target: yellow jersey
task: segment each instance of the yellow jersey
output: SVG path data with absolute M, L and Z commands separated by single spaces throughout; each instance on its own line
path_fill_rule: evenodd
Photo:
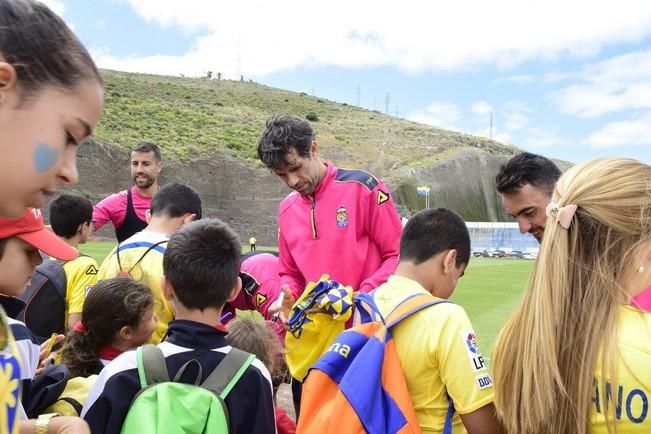
M 167 332 L 168 324 L 174 317 L 172 309 L 169 303 L 164 297 L 161 285 L 161 278 L 163 274 L 163 255 L 170 235 L 143 230 L 124 241 L 111 252 L 100 266 L 98 277 L 98 281 L 116 277 L 121 271 L 129 271 L 133 279 L 146 285 L 151 289 L 154 299 L 154 313 L 157 318 L 157 324 L 154 332 L 149 342 L 155 344 L 160 343 Z M 164 242 L 154 247 L 143 257 L 147 249 L 160 242 Z M 120 248 L 120 264 L 118 261 L 116 251 Z M 141 261 L 136 265 L 137 260 Z
M 592 434 L 608 434 L 605 421 L 605 410 L 614 408 L 616 424 L 619 433 L 635 434 L 651 433 L 651 410 L 650 406 L 651 390 L 651 313 L 645 313 L 631 306 L 622 306 L 619 311 L 617 373 L 617 381 L 611 381 L 602 386 L 601 363 L 597 364 L 592 401 Z M 609 414 L 609 419 L 612 424 L 612 418 Z
M 468 414 L 494 401 L 494 387 L 487 365 L 480 352 L 476 336 L 469 319 L 462 307 L 452 303 L 442 303 L 417 312 L 399 323 L 392 330 L 398 356 L 401 361 L 408 389 L 423 433 L 441 433 L 443 429 L 449 405 L 448 395 L 453 402 L 455 413 L 453 420 L 453 433 L 467 433 L 458 414 Z M 414 294 L 430 294 L 415 281 L 395 275 L 375 291 L 374 299 L 381 313 L 386 317 L 401 301 Z
M 79 314 L 82 312 L 84 300 L 87 293 L 97 281 L 98 269 L 98 263 L 91 257 L 83 255 L 75 259 L 64 263 L 63 268 L 66 275 L 66 305 L 65 320 L 66 328 L 73 326 L 68 324 L 68 315 L 77 313 Z

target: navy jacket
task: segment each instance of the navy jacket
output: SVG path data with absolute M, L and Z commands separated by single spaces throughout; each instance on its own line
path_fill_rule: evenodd
M 89 395 L 81 415 L 89 423 L 92 434 L 119 434 L 133 398 L 140 389 L 135 351 L 129 351 L 120 355 L 103 369 Z M 263 364 L 256 358 L 225 399 L 229 414 L 230 434 L 274 434 L 276 429 L 271 380 L 269 373 Z M 230 350 L 230 346 L 226 343 L 224 330 L 195 322 L 183 320 L 170 321 L 167 341 L 158 345 L 165 355 L 169 376 L 173 378 L 182 365 L 189 360 L 195 359 L 201 363 L 204 380 Z M 196 370 L 188 369 L 185 373 L 190 377 L 196 376 Z M 192 383 L 194 378 L 181 378 L 183 382 Z

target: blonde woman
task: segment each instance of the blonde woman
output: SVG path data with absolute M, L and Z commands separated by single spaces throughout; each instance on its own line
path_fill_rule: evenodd
M 651 433 L 651 315 L 648 304 L 651 281 L 651 166 L 634 160 L 608 158 L 590 161 L 571 168 L 559 180 L 547 210 L 548 216 L 539 258 L 521 303 L 500 334 L 493 356 L 496 402 L 499 415 L 509 433 L 526 434 Z

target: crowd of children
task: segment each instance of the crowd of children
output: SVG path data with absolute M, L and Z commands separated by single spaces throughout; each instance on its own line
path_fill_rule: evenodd
M 239 236 L 219 219 L 202 218 L 201 199 L 193 188 L 177 183 L 163 185 L 153 197 L 144 229 L 119 243 L 99 267 L 91 258 L 79 255 L 78 245 L 86 241 L 92 225 L 92 205 L 80 195 L 63 193 L 50 203 L 51 230 L 45 227 L 40 210 L 49 194 L 77 182 L 76 151 L 99 120 L 103 103 L 103 81 L 88 53 L 62 20 L 35 0 L 0 0 L 0 251 L 0 433 L 191 433 L 198 432 L 263 433 L 428 432 L 461 433 L 650 433 L 651 343 L 651 166 L 634 160 L 617 158 L 595 160 L 572 167 L 558 181 L 549 204 L 540 254 L 520 304 L 498 337 L 490 370 L 477 345 L 477 336 L 463 308 L 447 300 L 470 263 L 470 239 L 463 219 L 448 209 L 428 209 L 413 215 L 400 236 L 399 259 L 392 253 L 390 262 L 374 256 L 386 276 L 354 299 L 335 284 L 332 291 L 302 299 L 293 307 L 296 288 L 280 290 L 285 268 L 274 255 L 257 255 L 244 267 Z M 340 316 L 354 304 L 358 322 L 374 323 L 383 336 L 363 336 L 358 325 L 338 337 L 304 378 L 295 378 L 296 392 L 304 394 L 297 426 L 276 403 L 277 388 L 286 376 L 282 338 L 298 311 L 306 323 L 320 315 Z M 333 166 L 318 163 L 318 149 L 309 132 L 305 156 L 290 148 L 295 168 L 284 153 L 271 167 L 300 194 L 313 195 L 322 179 L 359 183 L 359 171 L 337 172 Z M 76 378 L 92 378 L 76 407 L 78 416 L 31 413 L 35 403 Z M 370 175 L 356 193 L 375 208 L 392 203 L 383 185 Z M 53 287 L 35 286 L 37 267 L 59 262 L 64 286 L 56 290 L 57 277 L 45 276 Z M 28 325 L 56 316 L 61 320 L 47 333 L 34 334 Z M 259 310 L 269 322 L 236 318 L 235 307 Z M 337 211 L 337 231 L 351 224 L 353 207 Z M 62 312 L 35 303 L 38 297 L 58 295 Z M 354 375 L 325 377 L 343 366 Z M 310 268 L 317 275 L 319 259 L 313 254 Z M 301 327 L 289 329 L 294 339 L 301 339 Z M 327 263 L 341 261 L 333 249 Z M 19 301 L 31 280 L 29 298 Z M 282 261 L 291 260 L 290 250 L 283 250 Z M 44 385 L 56 373 L 63 376 Z M 23 322 L 8 317 L 22 315 Z

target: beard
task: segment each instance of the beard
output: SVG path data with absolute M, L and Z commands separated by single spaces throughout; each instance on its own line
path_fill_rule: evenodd
M 145 174 L 137 174 L 137 175 L 133 177 L 134 184 L 139 188 L 148 188 L 152 186 L 156 180 Z M 138 177 L 144 177 L 139 179 L 138 178 Z

